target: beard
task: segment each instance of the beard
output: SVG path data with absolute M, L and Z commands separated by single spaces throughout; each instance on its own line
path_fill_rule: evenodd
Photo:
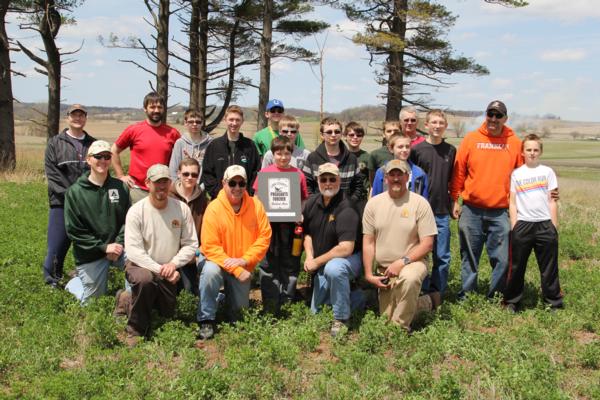
M 155 123 L 158 123 L 162 121 L 162 118 L 163 114 L 161 113 L 148 113 L 146 114 L 149 120 Z
M 329 197 L 333 197 L 339 193 L 340 187 L 335 188 L 337 189 L 325 189 L 321 191 L 321 194 L 324 196 Z

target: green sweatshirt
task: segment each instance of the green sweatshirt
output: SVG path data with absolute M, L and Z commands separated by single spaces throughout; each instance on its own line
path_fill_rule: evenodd
M 65 226 L 68 237 L 72 240 L 74 257 L 77 265 L 94 261 L 106 256 L 106 248 L 108 244 L 113 243 L 124 244 L 124 225 L 127 212 L 131 204 L 129 194 L 122 181 L 114 178 L 109 175 L 103 186 L 98 186 L 89 181 L 89 172 L 86 172 L 69 188 L 65 196 L 65 204 L 64 208 Z

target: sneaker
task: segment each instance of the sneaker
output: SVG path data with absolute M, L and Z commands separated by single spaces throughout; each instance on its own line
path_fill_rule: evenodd
M 124 343 L 128 348 L 132 348 L 137 346 L 142 340 L 142 337 L 134 334 L 128 333 L 125 338 Z
M 515 314 L 516 314 L 518 310 L 517 309 L 517 305 L 513 303 L 506 303 L 505 307 L 510 313 Z
M 339 337 L 344 335 L 347 333 L 348 329 L 348 321 L 346 320 L 334 320 L 331 327 L 330 333 L 333 338 Z
M 131 293 L 123 289 L 119 289 L 115 296 L 115 308 L 113 314 L 116 318 L 117 317 L 123 316 L 128 317 L 131 304 Z
M 441 293 L 439 292 L 433 292 L 428 294 L 431 300 L 432 306 L 432 311 L 434 311 L 441 305 L 442 301 Z
M 212 322 L 204 321 L 202 323 L 201 321 L 197 334 L 197 338 L 201 340 L 206 340 L 210 339 L 214 337 L 214 327 Z

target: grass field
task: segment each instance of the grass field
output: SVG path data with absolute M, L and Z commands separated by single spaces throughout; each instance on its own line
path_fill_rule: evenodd
M 82 309 L 68 293 L 50 289 L 42 283 L 41 264 L 45 251 L 47 211 L 46 187 L 42 177 L 43 142 L 19 137 L 19 169 L 15 174 L 0 176 L 0 382 L 0 398 L 29 399 L 151 399 L 218 398 L 241 399 L 369 399 L 600 399 L 600 231 L 599 144 L 583 142 L 547 142 L 546 161 L 556 163 L 561 191 L 560 270 L 566 308 L 554 314 L 546 310 L 539 300 L 539 277 L 534 260 L 528 269 L 524 312 L 512 315 L 479 293 L 460 303 L 454 301 L 460 284 L 456 228 L 453 224 L 452 261 L 448 300 L 437 313 L 420 315 L 414 336 L 409 336 L 379 319 L 372 311 L 353 317 L 350 336 L 334 341 L 329 336 L 330 311 L 313 317 L 303 304 L 294 304 L 280 320 L 259 315 L 257 306 L 251 309 L 244 322 L 234 326 L 222 325 L 215 340 L 204 343 L 194 340 L 197 299 L 187 294 L 180 295 L 176 319 L 165 321 L 155 317 L 152 336 L 132 350 L 119 343 L 125 321 L 112 318 L 113 297 L 106 296 Z M 481 265 L 480 288 L 487 287 L 491 270 L 485 259 Z M 108 291 L 113 295 L 122 283 L 122 272 L 112 275 Z M 69 254 L 66 269 L 73 269 L 73 259 Z

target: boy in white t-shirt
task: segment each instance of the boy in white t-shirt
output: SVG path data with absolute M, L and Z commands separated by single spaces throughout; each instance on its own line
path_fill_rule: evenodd
M 516 311 L 522 298 L 524 289 L 524 279 L 528 259 L 532 249 L 535 253 L 541 275 L 541 283 L 544 300 L 552 309 L 563 308 L 563 297 L 560 287 L 558 269 L 558 216 L 556 200 L 551 198 L 550 192 L 558 187 L 555 172 L 550 168 L 540 164 L 539 159 L 543 151 L 543 145 L 541 140 L 536 134 L 530 134 L 525 137 L 522 143 L 522 153 L 526 164 L 514 170 L 511 176 L 510 197 L 509 211 L 512 230 L 511 234 L 512 260 L 508 275 L 504 298 L 507 307 L 512 311 Z

